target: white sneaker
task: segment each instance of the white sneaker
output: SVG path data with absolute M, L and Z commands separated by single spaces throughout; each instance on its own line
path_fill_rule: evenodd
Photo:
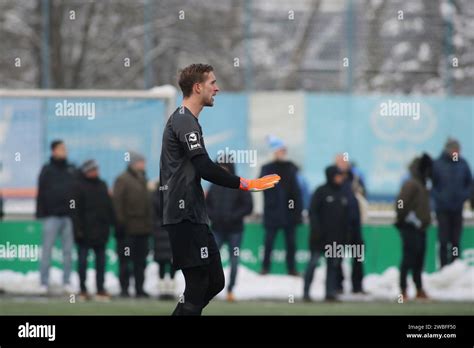
M 48 286 L 44 285 L 40 285 L 38 289 L 38 294 L 41 295 L 47 295 L 49 291 Z

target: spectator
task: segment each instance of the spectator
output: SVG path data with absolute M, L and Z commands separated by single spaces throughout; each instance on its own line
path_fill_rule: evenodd
M 448 139 L 443 152 L 439 158 L 433 163 L 433 187 L 432 191 L 438 224 L 438 235 L 440 246 L 439 248 L 441 268 L 450 263 L 460 255 L 460 241 L 463 225 L 463 207 L 465 202 L 469 197 L 469 193 L 472 177 L 469 167 L 465 159 L 461 157 L 460 152 L 461 148 L 459 142 L 453 139 Z
M 74 227 L 75 237 L 78 248 L 78 270 L 80 281 L 80 299 L 85 300 L 90 299 L 86 285 L 86 276 L 89 250 L 92 249 L 95 255 L 97 295 L 96 298 L 100 300 L 106 300 L 110 299 L 110 295 L 104 290 L 104 282 L 106 259 L 105 252 L 107 243 L 109 236 L 110 227 L 114 225 L 114 213 L 112 201 L 105 182 L 99 178 L 99 168 L 97 163 L 93 160 L 88 160 L 83 163 L 79 177 L 74 189 L 74 194 L 76 205 L 74 220 Z
M 280 185 L 276 186 L 273 190 L 268 190 L 264 192 L 264 216 L 263 218 L 265 230 L 264 257 L 261 274 L 267 274 L 270 270 L 270 259 L 275 237 L 279 229 L 283 229 L 285 234 L 286 250 L 286 261 L 288 274 L 298 276 L 295 263 L 296 239 L 295 232 L 297 224 L 301 223 L 302 202 L 301 193 L 297 177 L 297 168 L 294 163 L 286 159 L 287 151 L 285 144 L 279 139 L 269 135 L 268 141 L 274 154 L 274 160 L 262 167 L 261 176 L 268 175 L 274 173 L 281 177 Z
M 304 301 L 312 301 L 309 294 L 311 285 L 314 276 L 314 272 L 320 257 L 328 246 L 331 248 L 335 245 L 342 245 L 347 242 L 348 236 L 347 224 L 349 211 L 347 196 L 342 187 L 345 180 L 344 174 L 337 166 L 333 165 L 326 168 L 325 172 L 327 181 L 324 185 L 318 187 L 312 197 L 309 211 L 310 221 L 310 244 L 311 257 L 305 273 L 304 286 Z M 338 293 L 338 270 L 342 259 L 333 254 L 327 255 L 326 298 L 327 301 L 336 301 Z
M 72 200 L 74 182 L 76 178 L 76 169 L 67 160 L 67 150 L 63 140 L 54 140 L 50 146 L 52 155 L 49 163 L 44 165 L 40 173 L 36 206 L 36 217 L 42 221 L 43 228 L 42 241 L 42 251 L 40 271 L 41 284 L 40 289 L 40 293 L 44 294 L 48 292 L 49 280 L 49 272 L 52 249 L 58 234 L 61 235 L 63 256 L 63 290 L 68 293 L 74 292 L 70 282 L 70 277 L 72 261 L 73 235 L 73 225 L 71 216 L 73 212 L 74 204 Z
M 425 153 L 422 157 L 414 159 L 409 167 L 411 176 L 403 185 L 396 201 L 396 227 L 400 230 L 403 248 L 403 254 L 400 269 L 400 283 L 401 293 L 404 300 L 407 298 L 407 275 L 410 270 L 417 290 L 416 299 L 428 299 L 427 295 L 422 286 L 422 273 L 426 248 L 426 231 L 431 222 L 429 190 L 427 188 L 427 182 L 431 175 L 432 169 L 432 159 Z
M 342 188 L 348 200 L 348 207 L 349 211 L 348 218 L 348 232 L 349 238 L 348 243 L 355 246 L 359 249 L 364 243 L 362 236 L 361 205 L 363 208 L 365 199 L 363 195 L 365 191 L 363 182 L 359 176 L 354 173 L 352 166 L 344 154 L 338 154 L 335 160 L 335 164 L 343 174 L 345 179 Z M 353 258 L 351 274 L 352 290 L 353 293 L 357 293 L 364 294 L 362 285 L 363 277 L 363 263 L 357 258 Z M 340 263 L 338 270 L 338 292 L 343 293 L 343 278 L 342 263 Z
M 168 233 L 162 226 L 162 220 L 160 217 L 161 207 L 160 198 L 159 183 L 157 183 L 156 191 L 154 191 L 152 200 L 153 206 L 153 226 L 154 248 L 154 260 L 158 263 L 159 269 L 159 278 L 160 280 L 158 284 L 159 288 L 160 298 L 165 299 L 174 299 L 175 283 L 174 278 L 176 270 L 172 264 L 172 252 Z M 169 275 L 169 280 L 165 278 L 167 272 Z
M 236 301 L 233 294 L 233 289 L 235 285 L 239 260 L 240 249 L 244 227 L 243 222 L 244 217 L 252 212 L 253 206 L 251 194 L 247 191 L 229 189 L 225 187 L 212 184 L 206 198 L 206 204 L 208 213 L 217 244 L 220 250 L 224 242 L 228 244 L 231 268 L 230 275 L 230 280 L 227 287 L 227 300 L 230 302 Z M 235 175 L 235 168 L 233 163 L 226 161 L 227 162 L 218 164 L 230 173 Z
M 118 227 L 117 228 L 117 250 L 119 261 L 119 277 L 122 297 L 129 297 L 129 291 L 128 293 L 130 273 L 129 269 L 130 261 L 133 265 L 133 275 L 135 283 L 135 287 L 136 297 L 150 297 L 143 289 L 144 279 L 144 273 L 146 265 L 146 259 L 149 249 L 149 237 L 152 231 L 152 205 L 151 198 L 148 191 L 145 170 L 145 158 L 141 155 L 131 151 L 129 164 L 125 171 L 115 180 L 113 196 Z

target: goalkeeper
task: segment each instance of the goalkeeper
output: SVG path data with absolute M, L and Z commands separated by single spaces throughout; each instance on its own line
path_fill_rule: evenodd
M 172 252 L 172 261 L 175 268 L 182 270 L 186 284 L 184 293 L 172 315 L 199 315 L 212 298 L 224 288 L 225 282 L 219 251 L 214 237 L 209 228 L 209 219 L 206 211 L 204 194 L 200 182 L 201 178 L 221 186 L 249 191 L 261 191 L 274 187 L 280 180 L 279 175 L 269 175 L 252 181 L 230 174 L 212 161 L 206 151 L 201 127 L 198 121 L 198 117 L 204 106 L 213 106 L 215 96 L 219 90 L 212 66 L 201 64 L 192 64 L 181 71 L 179 79 L 179 85 L 183 93 L 183 103 L 169 118 L 164 130 L 160 163 L 160 185 L 161 212 L 164 229 L 168 231 Z

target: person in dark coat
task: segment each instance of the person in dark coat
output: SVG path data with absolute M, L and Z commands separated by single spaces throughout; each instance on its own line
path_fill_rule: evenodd
M 352 169 L 352 166 L 343 153 L 336 156 L 335 165 L 344 173 L 345 179 L 342 188 L 346 195 L 348 200 L 349 216 L 348 232 L 349 236 L 349 244 L 359 247 L 363 246 L 365 247 L 362 235 L 362 223 L 359 202 L 356 196 L 356 192 L 363 194 L 364 190 L 364 185 L 360 178 L 355 175 Z M 353 258 L 351 273 L 352 291 L 354 293 L 366 294 L 364 293 L 362 285 L 364 271 L 363 270 L 363 264 L 358 258 Z M 343 281 L 344 277 L 341 263 L 338 270 L 338 292 L 343 293 Z
M 348 219 L 349 212 L 348 199 L 342 187 L 345 179 L 344 174 L 337 166 L 333 165 L 326 168 L 325 172 L 327 182 L 323 185 L 317 188 L 312 197 L 309 211 L 310 221 L 310 238 L 309 242 L 311 255 L 305 274 L 304 285 L 304 301 L 312 301 L 309 294 L 314 275 L 315 269 L 321 255 L 326 256 L 327 271 L 326 282 L 326 301 L 332 301 L 337 300 L 338 268 L 343 259 L 334 253 L 330 252 L 334 245 L 343 246 L 348 240 Z
M 227 300 L 232 303 L 235 299 L 233 293 L 233 289 L 235 285 L 239 260 L 240 250 L 244 227 L 243 220 L 245 216 L 251 214 L 253 207 L 252 197 L 249 191 L 235 190 L 212 184 L 209 189 L 206 199 L 206 205 L 208 214 L 211 221 L 211 225 L 219 250 L 223 244 L 227 242 L 229 251 L 231 269 L 230 274 L 230 279 L 227 288 Z M 230 160 L 219 164 L 223 168 L 235 176 L 235 166 Z
M 129 267 L 131 262 L 133 265 L 133 273 L 135 284 L 136 297 L 150 297 L 143 289 L 144 279 L 144 273 L 146 265 L 146 260 L 149 250 L 149 238 L 153 229 L 152 207 L 151 196 L 148 191 L 145 170 L 145 158 L 137 153 L 131 152 L 127 169 L 115 181 L 113 193 L 113 199 L 117 221 L 117 250 L 119 261 L 119 275 L 122 297 L 129 297 L 128 291 L 130 274 Z
M 160 185 L 158 181 L 152 198 L 153 210 L 153 226 L 154 248 L 154 260 L 158 263 L 159 269 L 159 279 L 158 287 L 159 285 L 160 298 L 165 299 L 170 299 L 174 298 L 175 286 L 174 276 L 176 271 L 172 263 L 172 252 L 168 232 L 163 228 L 160 216 L 161 207 L 160 204 L 160 193 L 159 191 Z M 169 275 L 169 279 L 165 278 L 167 272 Z
M 57 236 L 60 235 L 62 240 L 63 262 L 63 283 L 65 292 L 70 293 L 74 291 L 70 283 L 70 278 L 72 263 L 72 251 L 74 242 L 72 217 L 74 205 L 72 200 L 74 183 L 77 177 L 77 171 L 75 167 L 67 161 L 67 150 L 63 140 L 54 140 L 51 144 L 51 157 L 49 163 L 44 165 L 39 176 L 38 185 L 38 191 L 36 203 L 36 217 L 42 221 L 43 232 L 42 233 L 42 250 L 40 270 L 40 277 L 41 285 L 39 291 L 42 295 L 48 293 L 49 272 L 52 250 Z
M 99 178 L 99 165 L 93 160 L 86 160 L 81 167 L 81 173 L 74 188 L 74 194 L 76 205 L 74 219 L 74 227 L 75 237 L 78 248 L 78 270 L 80 282 L 80 298 L 85 300 L 90 299 L 86 285 L 86 276 L 89 250 L 93 250 L 95 255 L 97 293 L 97 299 L 106 300 L 110 298 L 104 287 L 104 283 L 106 259 L 105 252 L 110 230 L 115 221 L 112 201 L 105 182 Z
M 286 261 L 288 274 L 297 276 L 295 260 L 296 246 L 296 226 L 301 223 L 302 203 L 302 196 L 297 176 L 298 171 L 296 165 L 292 162 L 286 159 L 287 151 L 285 144 L 280 139 L 273 137 L 267 138 L 274 153 L 274 160 L 262 167 L 260 176 L 263 176 L 275 173 L 281 177 L 280 185 L 271 190 L 264 191 L 264 213 L 263 219 L 265 231 L 264 256 L 261 274 L 266 274 L 270 272 L 271 255 L 275 237 L 280 229 L 284 230 L 286 249 Z
M 460 242 L 463 225 L 463 208 L 465 201 L 469 199 L 469 195 L 472 178 L 472 175 L 468 163 L 460 154 L 461 147 L 458 141 L 453 139 L 448 139 L 443 152 L 439 158 L 433 163 L 433 183 L 432 192 L 438 224 L 438 236 L 440 245 L 439 250 L 441 268 L 450 263 L 460 255 Z
M 404 182 L 396 202 L 396 221 L 395 226 L 399 229 L 402 241 L 403 249 L 403 254 L 400 269 L 400 282 L 401 294 L 404 300 L 407 298 L 407 275 L 410 270 L 417 289 L 416 299 L 428 299 L 427 295 L 423 288 L 422 281 L 422 273 L 426 248 L 426 231 L 431 222 L 430 201 L 430 194 L 426 183 L 430 179 L 432 171 L 432 161 L 429 155 L 423 153 L 423 156 L 415 158 L 410 165 L 410 178 Z

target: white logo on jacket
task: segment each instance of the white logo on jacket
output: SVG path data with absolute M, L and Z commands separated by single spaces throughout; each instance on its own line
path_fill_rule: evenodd
M 186 141 L 188 145 L 189 150 L 192 150 L 190 151 L 197 149 L 202 148 L 200 141 L 199 133 L 197 132 L 192 132 L 185 134 Z

